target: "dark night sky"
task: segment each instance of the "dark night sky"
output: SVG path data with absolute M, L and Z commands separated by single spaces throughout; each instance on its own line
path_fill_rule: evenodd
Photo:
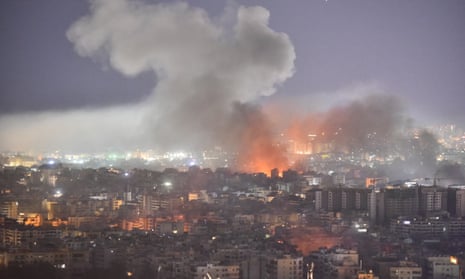
M 2 41 L 0 45 L 0 56 L 2 62 L 0 66 L 1 78 L 1 96 L 0 109 L 2 113 L 21 112 L 32 110 L 65 109 L 87 106 L 102 106 L 137 101 L 142 96 L 149 93 L 154 83 L 153 75 L 145 75 L 132 79 L 128 79 L 118 73 L 77 55 L 73 50 L 73 46 L 66 37 L 66 32 L 72 23 L 87 12 L 88 6 L 87 1 L 73 1 L 48 0 L 44 1 L 4 1 L 0 10 Z
M 274 96 L 260 99 L 263 103 L 295 102 L 301 110 L 323 110 L 333 105 L 377 91 L 398 96 L 405 102 L 410 113 L 421 123 L 465 123 L 465 0 L 394 0 L 374 1 L 364 0 L 338 1 L 334 0 L 290 1 L 273 0 L 253 1 L 235 1 L 236 4 L 247 6 L 261 5 L 270 11 L 270 28 L 287 34 L 295 48 L 295 75 L 279 86 Z M 63 0 L 44 0 L 40 1 L 6 0 L 0 4 L 0 32 L 2 40 L 0 47 L 0 116 L 32 112 L 78 109 L 90 107 L 96 108 L 139 102 L 150 95 L 157 83 L 153 73 L 146 71 L 134 77 L 125 76 L 111 67 L 105 59 L 80 57 L 65 34 L 70 26 L 89 11 L 88 1 Z M 205 9 L 212 18 L 219 17 L 228 1 L 215 0 L 201 1 L 188 1 L 193 6 Z

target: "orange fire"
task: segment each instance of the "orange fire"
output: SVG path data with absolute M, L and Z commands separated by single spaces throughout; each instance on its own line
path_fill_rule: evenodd
M 283 170 L 289 167 L 285 151 L 281 146 L 276 143 L 272 132 L 271 125 L 267 117 L 259 110 L 253 107 L 241 106 L 239 111 L 241 114 L 240 118 L 245 124 L 239 132 L 236 139 L 239 143 L 238 155 L 236 165 L 240 171 L 270 173 L 272 169 L 277 168 Z
M 279 105 L 266 107 L 263 111 L 256 107 L 250 105 L 238 104 L 234 120 L 238 125 L 233 141 L 239 142 L 240 148 L 236 150 L 239 155 L 237 166 L 242 171 L 270 173 L 270 169 L 277 168 L 284 170 L 289 168 L 291 159 L 296 156 L 320 153 L 371 150 L 379 151 L 387 148 L 386 143 L 396 139 L 399 131 L 403 130 L 404 120 L 400 103 L 396 99 L 389 96 L 374 95 L 332 108 L 324 112 L 303 115 L 291 108 L 284 110 Z M 283 131 L 279 137 L 273 138 L 277 131 Z M 288 155 L 294 156 L 288 159 Z
M 240 152 L 237 161 L 238 168 L 243 171 L 254 172 L 261 172 L 270 175 L 272 169 L 276 168 L 280 170 L 286 169 L 289 167 L 287 158 L 284 151 L 280 146 L 273 144 L 271 138 L 263 137 L 259 136 L 254 139 L 253 135 L 248 134 L 245 142 L 246 146 L 244 146 L 242 152 Z

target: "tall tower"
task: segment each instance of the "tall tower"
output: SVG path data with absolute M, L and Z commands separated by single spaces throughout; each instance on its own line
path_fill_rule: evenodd
M 372 185 L 371 190 L 368 194 L 368 209 L 370 220 L 370 222 L 372 225 L 384 223 L 385 209 L 384 195 L 384 191 L 381 191 L 374 186 L 373 187 Z
M 463 189 L 459 189 L 456 191 L 455 202 L 456 200 L 455 207 L 455 211 L 456 217 L 465 217 L 465 188 Z

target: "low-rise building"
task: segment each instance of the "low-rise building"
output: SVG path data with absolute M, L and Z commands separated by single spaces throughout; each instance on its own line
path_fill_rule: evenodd
M 458 265 L 457 258 L 450 256 L 445 256 L 441 257 L 427 257 L 427 279 L 435 279 L 456 278 L 460 278 L 460 266 Z
M 202 265 L 191 267 L 192 274 L 191 278 L 196 279 L 211 278 L 234 279 L 240 279 L 240 269 L 238 265 L 222 265 L 208 264 L 206 265 Z
M 422 272 L 422 268 L 417 264 L 413 262 L 402 261 L 397 265 L 393 266 L 389 268 L 390 274 L 390 279 L 421 279 L 423 274 Z

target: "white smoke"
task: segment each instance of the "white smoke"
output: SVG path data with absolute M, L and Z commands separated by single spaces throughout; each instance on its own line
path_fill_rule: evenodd
M 127 76 L 133 76 L 145 71 L 153 71 L 158 79 L 158 83 L 147 103 L 146 122 L 151 124 L 144 128 L 155 142 L 164 146 L 200 146 L 212 144 L 221 144 L 221 139 L 227 132 L 227 125 L 234 102 L 247 102 L 255 99 L 259 96 L 273 94 L 276 90 L 275 86 L 290 77 L 293 73 L 295 55 L 293 47 L 288 37 L 284 34 L 275 32 L 268 27 L 269 12 L 261 7 L 239 7 L 236 12 L 235 24 L 231 27 L 215 24 L 204 10 L 191 7 L 186 3 L 164 4 L 147 4 L 140 2 L 119 0 L 117 1 L 94 1 L 91 9 L 91 13 L 74 24 L 67 33 L 68 37 L 75 45 L 77 51 L 80 55 L 94 57 L 103 53 L 107 55 L 110 65 Z
M 63 112 L 42 115 L 19 134 L 23 137 L 31 137 L 40 127 L 59 126 L 74 137 L 80 135 L 86 139 L 87 145 L 99 145 L 103 142 L 119 141 L 123 144 L 129 142 L 166 147 L 195 147 L 211 144 L 219 144 L 227 136 L 234 108 L 234 103 L 252 101 L 261 96 L 274 94 L 277 86 L 293 75 L 295 55 L 293 46 L 286 34 L 273 31 L 268 25 L 269 11 L 262 7 L 237 7 L 231 24 L 217 23 L 206 11 L 183 2 L 151 4 L 140 1 L 118 0 L 95 0 L 91 2 L 89 14 L 81 18 L 70 27 L 66 35 L 79 55 L 107 63 L 113 68 L 130 78 L 146 71 L 154 72 L 157 82 L 152 94 L 141 103 L 132 107 L 113 108 L 90 111 Z M 48 145 L 64 146 L 68 138 L 61 135 L 56 138 L 42 134 L 41 142 L 49 140 Z M 114 112 L 117 123 L 106 121 Z M 18 134 L 17 129 L 13 135 L 1 135 L 10 139 Z M 231 6 L 225 12 L 231 19 Z M 5 125 L 6 119 L 0 119 L 0 125 Z M 33 114 L 29 119 L 37 119 Z
M 85 109 L 66 111 L 56 111 L 8 115 L 0 118 L 0 151 L 39 152 L 61 150 L 72 152 L 101 152 L 123 147 L 134 148 L 138 147 L 143 143 L 139 141 L 141 137 L 140 130 L 140 123 L 142 116 L 139 110 L 139 106 L 122 106 L 103 109 Z
M 78 53 L 83 56 L 96 56 L 103 52 L 108 55 L 110 64 L 116 69 L 126 75 L 133 76 L 148 70 L 154 71 L 160 80 L 156 93 L 182 96 L 198 93 L 193 90 L 180 92 L 176 90 L 164 92 L 174 86 L 171 82 L 182 81 L 195 85 L 198 80 L 203 84 L 205 78 L 215 78 L 224 83 L 225 87 L 233 86 L 229 93 L 234 95 L 231 99 L 242 101 L 249 101 L 260 95 L 269 95 L 274 93 L 276 84 L 283 82 L 293 74 L 294 49 L 286 34 L 274 32 L 268 26 L 269 12 L 263 7 L 239 7 L 233 32 L 227 32 L 223 26 L 216 25 L 204 10 L 191 7 L 186 3 L 164 4 L 151 5 L 136 1 L 118 0 L 96 0 L 91 7 L 91 14 L 82 18 L 72 25 L 67 34 L 70 41 L 74 43 Z

